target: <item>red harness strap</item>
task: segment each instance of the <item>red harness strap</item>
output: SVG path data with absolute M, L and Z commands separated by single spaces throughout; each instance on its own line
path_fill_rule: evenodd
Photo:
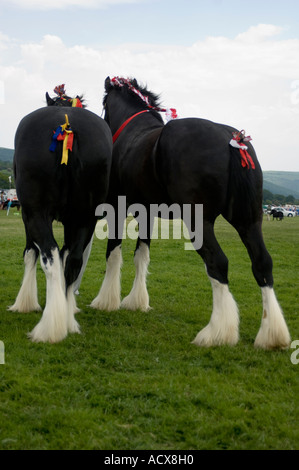
M 135 114 L 126 120 L 121 126 L 115 133 L 113 136 L 113 143 L 115 143 L 115 142 L 123 130 L 131 120 L 137 116 L 146 112 L 149 112 L 149 110 L 144 110 Z

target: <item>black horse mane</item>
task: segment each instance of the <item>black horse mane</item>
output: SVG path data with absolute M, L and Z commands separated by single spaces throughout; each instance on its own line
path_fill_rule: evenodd
M 128 78 L 127 81 L 137 90 L 144 96 L 148 97 L 149 102 L 151 107 L 160 107 L 160 96 L 152 92 L 145 86 L 140 85 L 135 78 Z M 107 96 L 109 92 L 112 88 L 116 88 L 123 93 L 125 93 L 137 100 L 139 103 L 143 103 L 146 108 L 147 104 L 135 93 L 131 90 L 127 84 L 122 87 L 112 85 L 109 76 L 105 82 L 105 86 L 106 92 L 103 100 L 103 104 L 105 104 Z

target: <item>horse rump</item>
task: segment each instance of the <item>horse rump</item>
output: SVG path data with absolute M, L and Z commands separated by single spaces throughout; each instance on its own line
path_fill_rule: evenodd
M 260 220 L 262 216 L 263 181 L 262 171 L 256 156 L 254 149 L 250 145 L 250 152 L 256 168 L 242 166 L 241 161 L 240 151 L 229 144 L 230 152 L 229 177 L 228 183 L 226 208 L 223 214 L 226 219 L 235 227 L 240 225 L 252 223 L 257 220 Z

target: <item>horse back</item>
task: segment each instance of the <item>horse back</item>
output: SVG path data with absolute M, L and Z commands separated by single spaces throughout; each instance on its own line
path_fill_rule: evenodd
M 241 167 L 241 158 L 238 150 L 231 147 L 229 143 L 232 138 L 232 133 L 237 130 L 232 127 L 197 118 L 188 118 L 170 121 L 163 129 L 156 149 L 155 160 L 156 171 L 161 183 L 167 190 L 172 199 L 182 203 L 201 203 L 208 207 L 215 207 L 216 212 L 221 212 L 227 201 L 230 186 L 233 178 L 240 179 L 238 173 L 244 173 L 244 178 L 248 178 L 248 170 Z M 261 171 L 253 148 L 248 142 L 248 149 L 256 165 L 255 171 L 250 171 L 251 184 L 261 186 Z M 236 167 L 237 171 L 232 176 L 232 167 Z M 232 158 L 237 161 L 232 164 Z

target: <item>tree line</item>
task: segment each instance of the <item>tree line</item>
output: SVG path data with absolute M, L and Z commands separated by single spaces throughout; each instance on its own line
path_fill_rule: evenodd
M 299 199 L 296 198 L 292 195 L 285 196 L 280 194 L 274 194 L 270 191 L 266 189 L 263 189 L 263 204 L 266 205 L 275 205 L 279 206 L 281 205 L 290 204 L 299 205 Z
M 0 188 L 2 189 L 6 189 L 15 188 L 14 181 L 12 162 L 8 161 L 0 161 Z M 11 183 L 10 185 L 9 178 L 10 176 L 11 178 Z

